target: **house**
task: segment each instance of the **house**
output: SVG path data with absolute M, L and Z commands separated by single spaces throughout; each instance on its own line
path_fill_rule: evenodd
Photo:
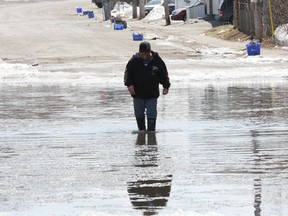
M 187 7 L 194 5 L 200 2 L 205 4 L 205 14 L 209 16 L 217 18 L 219 16 L 218 11 L 220 5 L 223 0 L 175 0 L 175 9 Z

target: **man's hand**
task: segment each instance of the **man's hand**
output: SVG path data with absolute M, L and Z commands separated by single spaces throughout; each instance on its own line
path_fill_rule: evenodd
M 167 95 L 169 91 L 168 89 L 164 88 L 163 91 L 163 95 Z
M 128 88 L 128 90 L 131 95 L 135 95 L 135 92 L 133 84 L 132 86 L 131 84 Z

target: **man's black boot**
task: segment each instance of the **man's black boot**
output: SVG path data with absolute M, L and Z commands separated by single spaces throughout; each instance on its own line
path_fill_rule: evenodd
M 148 123 L 148 127 L 147 131 L 155 131 L 156 119 L 154 119 L 148 118 L 147 121 L 148 121 L 147 125 Z
M 138 129 L 140 131 L 145 131 L 146 129 L 145 122 L 145 118 L 136 118 Z

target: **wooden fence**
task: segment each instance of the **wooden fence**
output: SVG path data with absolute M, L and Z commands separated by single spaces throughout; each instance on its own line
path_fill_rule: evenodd
M 250 5 L 250 3 L 245 3 L 239 2 L 237 6 L 238 6 L 238 10 L 239 14 L 238 13 L 239 25 L 239 30 L 246 33 L 250 34 L 254 34 L 255 30 L 254 21 L 254 12 Z

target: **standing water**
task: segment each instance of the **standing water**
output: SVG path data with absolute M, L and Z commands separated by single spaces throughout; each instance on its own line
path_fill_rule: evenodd
M 286 184 L 288 176 L 287 118 L 288 92 L 287 82 L 283 73 L 288 69 L 282 65 L 282 74 L 275 78 L 275 73 L 264 71 L 268 66 L 264 60 L 259 66 L 265 75 L 259 80 L 251 76 L 247 79 L 239 77 L 237 70 L 242 71 L 245 77 L 254 67 L 254 62 L 247 61 L 245 66 L 237 66 L 239 59 L 209 71 L 209 60 L 200 63 L 185 61 L 185 69 L 176 69 L 184 62 L 166 61 L 170 69 L 172 88 L 167 96 L 160 96 L 158 104 L 157 134 L 136 134 L 130 133 L 137 128 L 133 115 L 132 101 L 122 83 L 123 70 L 125 61 L 115 66 L 119 75 L 109 79 L 90 72 L 51 72 L 43 71 L 24 65 L 13 65 L 1 63 L 0 120 L 1 124 L 0 139 L 0 216 L 79 215 L 193 215 L 258 215 L 288 215 L 288 188 Z

